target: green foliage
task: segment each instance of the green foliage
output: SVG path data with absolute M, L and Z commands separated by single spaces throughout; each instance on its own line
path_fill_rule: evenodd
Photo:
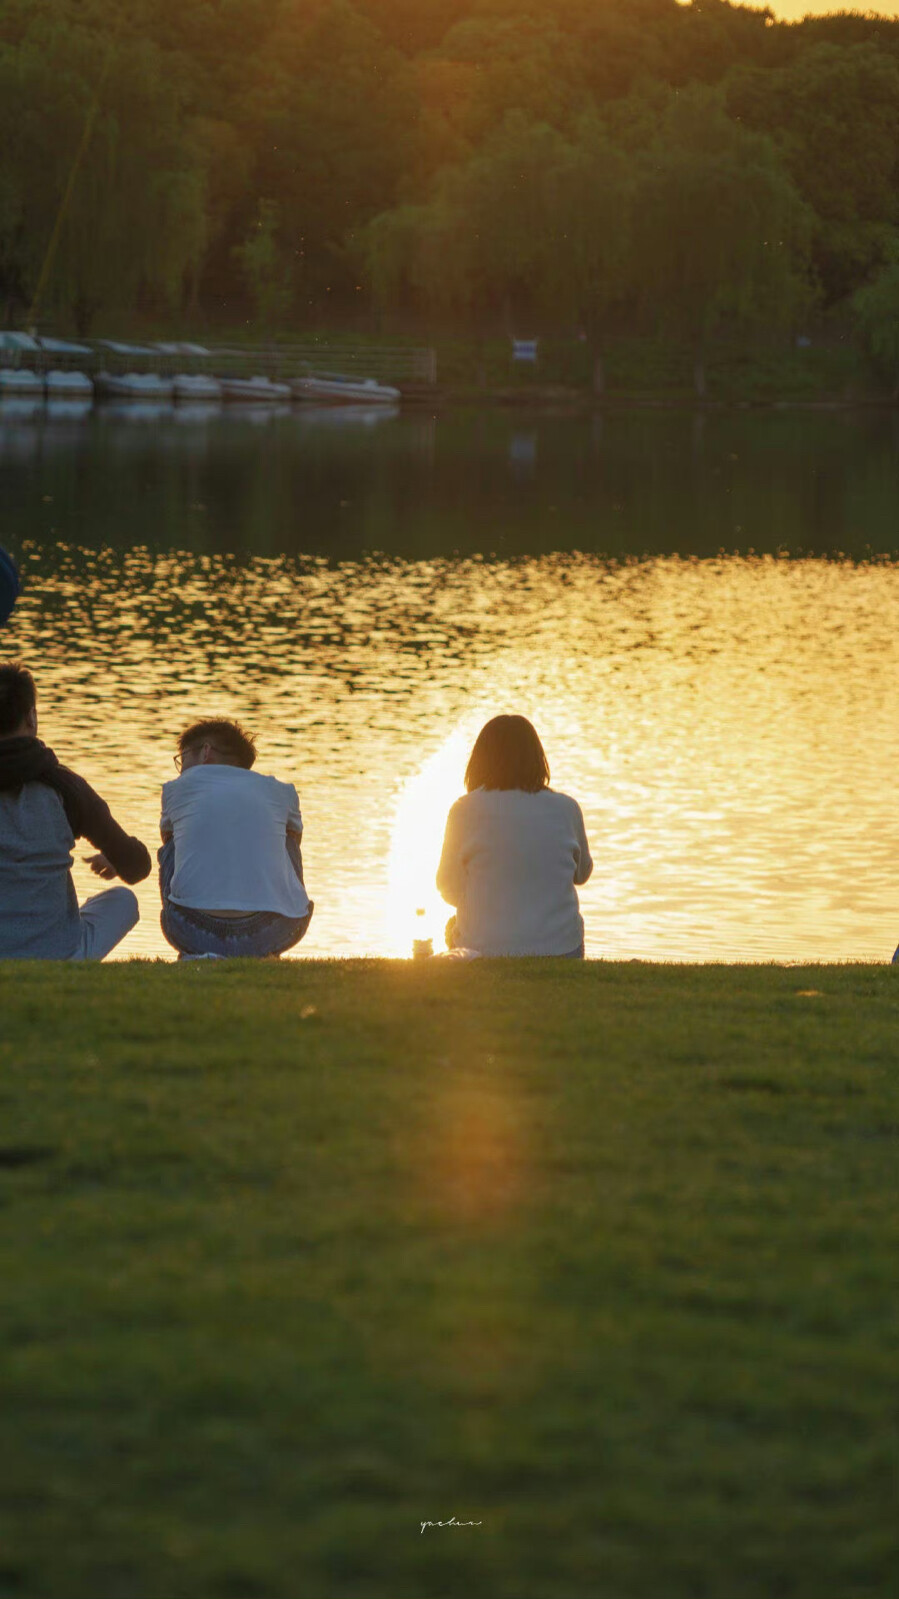
M 306 304 L 349 286 L 352 274 L 347 253 L 356 230 L 393 200 L 410 148 L 415 106 L 410 70 L 400 54 L 385 43 L 371 24 L 343 0 L 327 0 L 310 23 L 305 8 L 285 11 L 281 29 L 274 32 L 256 62 L 248 105 L 248 129 L 257 155 L 256 180 L 264 193 L 278 199 L 281 242 L 292 261 L 296 297 Z
M 0 146 L 10 154 L 0 187 L 4 200 L 0 222 L 0 284 L 29 307 L 40 290 L 42 310 L 73 317 L 84 330 L 99 307 L 131 306 L 140 295 L 177 306 L 186 274 L 202 254 L 205 226 L 202 177 L 185 121 L 181 89 L 153 44 L 112 38 L 103 50 L 82 30 L 62 22 L 53 27 L 40 15 L 16 48 L 0 52 Z
M 893 258 L 871 282 L 855 293 L 852 306 L 864 343 L 875 362 L 892 383 L 894 390 L 899 389 L 899 259 Z
M 262 198 L 249 237 L 240 245 L 235 247 L 235 254 L 247 283 L 258 321 L 269 326 L 283 322 L 290 314 L 292 286 L 290 270 L 278 237 L 279 212 L 276 203 Z
M 630 224 L 630 175 L 625 155 L 611 144 L 596 118 L 584 118 L 573 142 L 547 124 L 534 124 L 520 112 L 512 113 L 466 166 L 445 170 L 430 205 L 402 208 L 375 219 L 364 242 L 367 272 L 378 301 L 385 303 L 410 291 L 434 309 L 464 309 L 482 321 L 496 315 L 508 323 L 510 332 L 530 318 L 596 327 L 623 286 Z M 412 261 L 412 272 L 403 276 L 402 261 Z
M 634 210 L 634 268 L 644 305 L 661 323 L 699 341 L 723 318 L 787 323 L 803 301 L 803 253 L 810 220 L 808 210 L 781 165 L 772 142 L 729 120 L 719 94 L 698 86 L 671 97 L 653 141 L 642 156 Z
M 205 310 L 287 324 L 358 314 L 363 280 L 376 310 L 427 321 L 439 315 L 481 331 L 525 320 L 555 331 L 577 325 L 595 342 L 608 324 L 692 328 L 735 316 L 777 324 L 817 295 L 828 306 L 848 301 L 891 257 L 899 235 L 899 21 L 853 14 L 779 24 L 768 11 L 717 0 L 615 0 L 244 0 L 4 0 L 0 10 L 0 303 L 7 319 L 24 320 L 39 293 L 38 316 L 86 326 L 96 313 Z
M 775 138 L 788 171 L 814 213 L 814 263 L 829 301 L 841 300 L 884 259 L 884 238 L 899 220 L 899 62 L 870 42 L 846 47 L 821 42 L 786 67 L 764 72 L 757 68 L 736 74 L 728 85 L 727 102 L 731 114 Z

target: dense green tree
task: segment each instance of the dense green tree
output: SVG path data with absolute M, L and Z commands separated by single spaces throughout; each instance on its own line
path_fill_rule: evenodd
M 0 52 L 0 144 L 6 152 L 0 274 L 6 296 L 29 309 L 40 292 L 40 310 L 55 310 L 73 318 L 84 331 L 100 306 L 132 306 L 141 294 L 177 305 L 187 273 L 203 251 L 205 218 L 202 173 L 184 115 L 178 86 L 166 72 L 154 46 L 132 40 L 113 40 L 99 53 L 93 37 L 41 14 L 17 49 Z
M 893 227 L 899 222 L 899 63 L 869 42 L 845 47 L 820 42 L 799 56 L 790 66 L 769 71 L 748 68 L 735 74 L 728 84 L 727 101 L 731 115 L 775 138 L 788 171 L 817 218 L 813 241 L 813 261 L 828 301 L 839 300 L 852 291 L 884 257 Z
M 612 142 L 594 114 L 580 122 L 573 163 L 561 177 L 555 204 L 567 223 L 556 271 L 564 274 L 564 290 L 559 297 L 571 303 L 575 320 L 587 338 L 592 352 L 594 391 L 601 392 L 604 386 L 602 347 L 612 312 L 628 291 L 633 278 L 634 219 L 637 167 L 626 151 Z
M 871 282 L 855 293 L 852 302 L 852 309 L 865 345 L 876 365 L 891 384 L 894 399 L 899 400 L 899 259 L 893 257 Z
M 714 0 L 238 0 L 0 0 L 0 298 L 8 318 L 24 318 L 38 293 L 40 315 L 86 326 L 96 312 L 165 306 L 289 322 L 356 309 L 363 269 L 376 306 L 478 326 L 581 327 L 598 359 L 609 320 L 640 313 L 695 339 L 724 318 L 776 320 L 815 290 L 826 305 L 853 303 L 867 339 L 878 315 L 891 316 L 882 288 L 899 244 L 899 21 L 856 12 L 780 24 L 767 9 Z
M 704 393 L 703 349 L 707 338 L 723 319 L 740 322 L 764 321 L 771 325 L 790 321 L 806 295 L 802 271 L 809 220 L 808 210 L 784 169 L 772 141 L 731 122 L 717 93 L 697 86 L 672 96 L 653 141 L 643 155 L 634 206 L 633 273 L 645 312 L 655 322 L 691 341 L 696 352 L 697 390 Z
M 450 28 L 470 10 L 469 0 L 357 0 L 357 8 L 374 23 L 385 39 L 406 55 L 412 57 L 437 47 Z
M 511 111 L 521 113 L 534 122 L 546 122 L 563 130 L 589 103 L 577 40 L 557 26 L 550 15 L 472 17 L 454 27 L 442 43 L 439 53 L 443 59 L 470 64 L 476 69 L 466 132 L 477 146 L 483 143 Z
M 289 261 L 279 241 L 281 231 L 279 209 L 274 201 L 261 199 L 248 237 L 243 243 L 234 247 L 234 253 L 251 296 L 257 319 L 262 325 L 279 326 L 290 316 L 294 284 Z
M 602 387 L 601 342 L 609 312 L 627 288 L 634 170 L 625 153 L 614 146 L 594 117 L 585 118 L 571 141 L 547 124 L 531 123 L 519 112 L 510 115 L 480 153 L 463 166 L 445 171 L 430 204 L 397 208 L 374 219 L 363 238 L 367 275 L 378 305 L 395 307 L 412 299 L 435 311 L 463 313 L 478 327 L 501 320 L 510 334 L 532 325 L 581 327 L 592 343 L 596 387 Z
M 244 108 L 244 127 L 258 153 L 253 186 L 278 204 L 280 222 L 277 243 L 292 269 L 297 306 L 318 305 L 331 293 L 346 292 L 352 281 L 354 232 L 394 200 L 413 145 L 417 111 L 413 73 L 398 51 L 386 44 L 372 24 L 344 0 L 331 0 L 317 9 L 310 23 L 306 5 L 284 7 L 279 30 L 272 34 L 257 61 L 251 91 Z

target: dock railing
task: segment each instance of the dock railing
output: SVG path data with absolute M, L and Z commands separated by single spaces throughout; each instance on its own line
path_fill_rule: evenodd
M 0 352 L 0 366 L 24 367 L 43 372 L 52 366 L 68 370 L 105 371 L 153 371 L 170 375 L 180 371 L 207 372 L 212 375 L 248 377 L 258 375 L 280 381 L 311 375 L 334 374 L 347 377 L 370 378 L 409 388 L 435 386 L 437 379 L 437 360 L 434 348 L 393 345 L 352 345 L 318 340 L 296 344 L 230 345 L 203 345 L 203 352 L 168 351 L 152 345 L 136 346 L 100 341 L 83 340 L 83 353 L 13 348 Z
M 275 380 L 331 373 L 352 377 L 372 378 L 398 384 L 435 385 L 437 378 L 437 362 L 435 349 L 388 345 L 354 346 L 317 341 L 303 344 L 251 346 L 211 346 L 203 364 L 211 371 L 219 364 L 237 375 L 264 375 Z

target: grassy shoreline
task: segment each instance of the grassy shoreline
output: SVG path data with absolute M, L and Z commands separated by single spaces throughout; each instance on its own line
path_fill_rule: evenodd
M 220 1599 L 391 1599 L 467 1594 L 474 1599 L 769 1599 L 892 1595 L 899 1544 L 894 1504 L 899 974 L 888 966 L 746 967 L 530 962 L 302 962 L 277 965 L 125 963 L 96 968 L 25 965 L 0 967 L 5 1283 L 8 1299 L 1 1593 L 23 1599 Z M 481 1525 L 419 1530 L 451 1516 Z

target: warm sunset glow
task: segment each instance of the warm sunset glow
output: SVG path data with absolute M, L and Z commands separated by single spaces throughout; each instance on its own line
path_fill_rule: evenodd
M 451 1070 L 436 1088 L 416 1152 L 415 1165 L 420 1186 L 415 1196 L 416 1206 L 425 1206 L 461 1223 L 501 1222 L 516 1209 L 529 1185 L 527 1178 L 528 1158 L 521 1105 L 504 1082 L 493 1056 L 488 1053 L 482 1041 L 470 1040 L 466 1052 L 466 1065 L 473 1064 L 488 1075 L 489 1086 L 453 1076 Z
M 619 563 L 576 553 L 505 560 L 325 562 L 251 558 L 241 569 L 215 555 L 100 552 L 86 558 L 60 548 L 23 562 L 26 582 L 9 631 L 10 651 L 39 664 L 40 731 L 62 758 L 95 785 L 121 820 L 152 846 L 158 830 L 160 784 L 172 774 L 173 738 L 197 714 L 238 716 L 259 735 L 259 769 L 297 784 L 305 822 L 303 860 L 316 918 L 295 958 L 410 954 L 419 933 L 440 952 L 449 909 L 433 883 L 449 807 L 460 794 L 472 740 L 489 715 L 516 710 L 534 721 L 549 756 L 553 785 L 581 803 L 597 870 L 580 893 L 588 957 L 668 960 L 873 959 L 895 949 L 896 820 L 893 775 L 899 764 L 899 731 L 893 705 L 899 633 L 899 573 L 883 564 L 731 556 L 695 562 L 674 556 Z M 171 958 L 160 928 L 156 873 L 137 887 L 143 918 L 120 953 Z M 78 848 L 74 876 L 82 898 L 97 890 Z
M 857 11 L 862 14 L 873 14 L 891 18 L 899 15 L 899 0 L 880 0 L 869 8 L 863 4 L 852 5 L 849 0 L 773 0 L 769 7 L 778 22 L 797 22 L 807 16 L 815 16 L 852 11 Z M 761 5 L 750 5 L 750 9 L 762 9 Z
M 437 892 L 435 880 L 449 807 L 464 791 L 463 777 L 473 737 L 467 730 L 457 728 L 406 784 L 397 803 L 390 854 L 386 930 L 389 953 L 400 956 L 411 955 L 414 940 L 431 938 L 435 954 L 445 948 L 444 926 L 452 912 Z

